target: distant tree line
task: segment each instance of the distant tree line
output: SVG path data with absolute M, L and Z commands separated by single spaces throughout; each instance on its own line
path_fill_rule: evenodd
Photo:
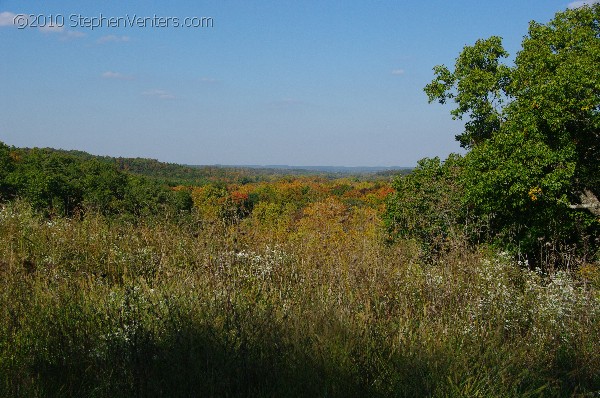
M 95 160 L 116 165 L 118 170 L 131 174 L 143 176 L 159 183 L 171 186 L 203 186 L 209 184 L 243 184 L 276 181 L 284 177 L 317 176 L 332 180 L 350 176 L 359 175 L 361 180 L 381 180 L 393 175 L 410 172 L 410 168 L 377 172 L 370 172 L 368 168 L 345 168 L 341 167 L 319 168 L 309 167 L 305 168 L 280 166 L 282 167 L 275 167 L 235 166 L 205 165 L 184 165 L 159 161 L 155 159 L 145 158 L 133 158 L 102 156 L 93 155 L 86 152 L 74 150 L 63 150 L 50 148 L 36 149 L 34 151 L 50 154 L 56 153 L 73 156 L 82 160 Z M 22 148 L 21 151 L 32 151 L 33 149 Z
M 106 215 L 129 215 L 137 217 L 162 213 L 181 214 L 188 212 L 193 208 L 203 221 L 218 220 L 233 224 L 248 217 L 257 206 L 257 212 L 264 212 L 268 208 L 270 213 L 289 216 L 300 213 L 307 205 L 333 197 L 350 207 L 368 207 L 381 210 L 386 196 L 392 191 L 389 185 L 390 177 L 375 174 L 341 177 L 312 170 L 310 175 L 304 176 L 305 170 L 261 169 L 211 166 L 194 167 L 165 163 L 150 159 L 101 157 L 78 151 L 67 151 L 48 148 L 14 148 L 0 142 L 0 202 L 20 198 L 28 202 L 37 210 L 49 215 L 70 216 L 90 211 Z
M 122 214 L 130 214 L 136 216 L 159 213 L 165 211 L 176 213 L 189 211 L 193 205 L 190 193 L 184 190 L 174 190 L 142 176 L 133 175 L 120 170 L 117 164 L 79 155 L 42 149 L 17 149 L 0 142 L 0 200 L 4 201 L 16 198 L 21 198 L 29 202 L 35 209 L 51 215 L 68 216 L 87 211 L 95 211 L 105 215 Z

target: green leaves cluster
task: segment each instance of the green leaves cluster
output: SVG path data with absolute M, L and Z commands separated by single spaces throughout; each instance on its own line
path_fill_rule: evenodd
M 430 102 L 436 100 L 442 104 L 452 99 L 457 104 L 457 108 L 451 111 L 453 118 L 462 120 L 464 115 L 468 115 L 469 119 L 465 124 L 465 132 L 456 136 L 462 147 L 471 148 L 492 136 L 492 134 L 499 130 L 502 119 L 501 107 L 507 98 L 507 91 L 510 81 L 510 68 L 500 63 L 500 59 L 508 57 L 508 53 L 503 49 L 500 37 L 494 36 L 486 40 L 478 40 L 474 46 L 465 48 L 456 61 L 455 69 L 452 73 L 447 67 L 440 65 L 434 68 L 436 79 L 426 86 L 425 90 L 429 97 Z
M 461 206 L 463 188 L 459 177 L 462 170 L 462 158 L 457 155 L 452 155 L 443 163 L 438 157 L 421 159 L 412 173 L 404 177 L 397 177 L 392 185 L 396 192 L 388 196 L 386 206 L 387 211 L 384 215 L 384 223 L 393 236 L 417 240 L 420 244 L 424 255 L 429 258 L 435 257 L 447 248 L 448 244 L 461 234 L 460 225 L 464 218 Z
M 532 23 L 512 66 L 502 64 L 501 60 L 508 56 L 498 36 L 476 41 L 474 46 L 465 47 L 457 59 L 453 71 L 443 65 L 434 67 L 435 78 L 425 89 L 430 101 L 453 102 L 457 107 L 450 112 L 456 120 L 466 117 L 464 132 L 456 136 L 462 147 L 468 149 L 458 176 L 462 190 L 460 197 L 463 217 L 468 213 L 485 221 L 493 240 L 532 260 L 538 261 L 552 250 L 554 258 L 551 262 L 569 262 L 564 253 L 576 253 L 580 261 L 588 261 L 596 255 L 600 244 L 600 218 L 600 125 L 600 3 L 558 13 L 548 24 Z M 402 183 L 397 183 L 397 189 L 406 189 Z M 432 219 L 429 215 L 422 214 L 423 219 Z M 398 213 L 393 205 L 389 211 Z

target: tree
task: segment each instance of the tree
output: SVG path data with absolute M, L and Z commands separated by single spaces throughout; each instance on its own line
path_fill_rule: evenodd
M 600 11 L 600 3 L 590 7 L 585 7 L 560 13 L 547 25 L 531 22 L 528 36 L 523 43 L 523 50 L 518 54 L 513 74 L 513 84 L 511 88 L 517 101 L 513 102 L 509 109 L 512 123 L 511 129 L 526 131 L 546 144 L 552 152 L 561 153 L 565 159 L 573 163 L 575 168 L 571 180 L 573 193 L 580 199 L 584 195 L 597 197 L 600 192 Z M 593 207 L 586 207 L 594 214 Z
M 8 180 L 8 176 L 14 169 L 14 163 L 11 156 L 10 148 L 2 142 L 0 142 L 0 200 L 10 197 L 12 189 L 11 185 Z
M 21 158 L 8 178 L 9 182 L 13 187 L 15 195 L 25 199 L 37 210 L 54 215 L 69 215 L 75 210 L 81 201 L 81 191 L 77 185 L 77 181 L 80 176 L 79 169 L 79 161 L 72 156 L 59 153 L 51 153 L 38 149 L 19 151 L 15 154 Z
M 93 159 L 83 162 L 80 166 L 80 175 L 78 185 L 82 192 L 83 199 L 82 202 L 85 207 L 104 214 L 114 214 L 121 210 L 122 204 L 127 188 L 128 181 L 126 175 L 118 170 L 116 165 Z
M 547 25 L 532 22 L 513 66 L 502 65 L 499 60 L 508 56 L 498 37 L 478 41 L 474 46 L 465 47 L 457 59 L 453 72 L 444 66 L 434 67 L 435 78 L 425 89 L 430 101 L 446 102 L 453 99 L 457 106 L 451 113 L 456 118 L 469 117 L 464 132 L 456 138 L 468 150 L 461 179 L 464 186 L 464 203 L 476 214 L 493 218 L 490 227 L 497 240 L 512 246 L 530 259 L 540 260 L 540 247 L 575 250 L 583 257 L 593 255 L 599 246 L 600 176 L 600 3 L 558 13 Z
M 501 107 L 508 95 L 507 91 L 510 81 L 510 68 L 500 63 L 500 59 L 508 56 L 501 43 L 501 38 L 494 36 L 486 40 L 478 40 L 473 47 L 465 47 L 456 61 L 455 70 L 451 72 L 448 68 L 442 65 L 434 67 L 436 77 L 425 89 L 430 101 L 438 100 L 441 104 L 445 104 L 448 100 L 453 100 L 459 106 L 450 112 L 454 119 L 462 120 L 464 115 L 468 113 L 469 119 L 465 124 L 465 131 L 455 137 L 464 148 L 471 148 L 492 136 L 500 127 L 502 119 Z

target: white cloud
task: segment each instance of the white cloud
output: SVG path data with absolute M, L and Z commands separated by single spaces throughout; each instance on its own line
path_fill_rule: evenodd
M 579 8 L 587 5 L 591 5 L 593 4 L 600 3 L 600 0 L 582 0 L 578 1 L 574 1 L 570 3 L 569 3 L 567 7 L 571 9 Z
M 5 11 L 4 12 L 0 12 L 0 26 L 11 26 L 15 25 L 15 21 L 14 20 L 17 15 L 11 12 Z
M 125 80 L 132 80 L 135 78 L 134 77 L 130 75 L 126 75 L 118 72 L 111 71 L 107 71 L 103 73 L 102 72 L 101 76 L 106 79 Z
M 113 42 L 129 42 L 131 37 L 127 36 L 106 35 L 101 37 L 97 40 L 97 43 L 102 44 Z
M 154 90 L 148 90 L 141 93 L 145 96 L 152 97 L 160 99 L 168 100 L 169 99 L 175 99 L 176 97 L 172 94 L 164 90 L 156 89 L 152 89 Z
M 392 75 L 403 75 L 405 72 L 405 70 L 403 69 L 395 69 L 391 71 Z
M 0 27 L 5 26 L 18 26 L 20 29 L 27 28 L 31 22 L 26 14 L 17 14 L 7 11 L 0 12 Z M 61 41 L 62 40 L 67 40 L 80 38 L 86 36 L 85 33 L 77 31 L 67 31 L 63 25 L 49 24 L 45 26 L 39 26 L 38 30 L 42 33 L 46 34 L 51 33 L 57 33 Z
M 61 39 L 62 40 L 68 40 L 81 38 L 86 36 L 86 33 L 78 31 L 65 31 L 62 36 Z
M 44 27 L 39 27 L 39 30 L 44 33 L 62 33 L 64 30 L 64 26 L 60 25 L 48 24 L 50 25 L 42 26 Z

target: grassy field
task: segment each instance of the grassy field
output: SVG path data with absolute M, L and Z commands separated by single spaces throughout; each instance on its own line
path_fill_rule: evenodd
M 196 216 L 146 218 L 135 222 L 90 215 L 83 218 L 42 218 L 20 202 L 2 205 L 0 213 L 0 396 L 13 397 L 386 397 L 508 397 L 566 396 L 597 397 L 600 391 L 600 271 L 594 265 L 548 274 L 523 268 L 490 249 L 470 250 L 459 241 L 433 265 L 422 262 L 418 245 L 406 240 L 387 245 L 382 238 L 377 212 L 367 209 L 349 209 L 332 200 L 315 204 L 289 221 L 254 218 L 228 224 Z

